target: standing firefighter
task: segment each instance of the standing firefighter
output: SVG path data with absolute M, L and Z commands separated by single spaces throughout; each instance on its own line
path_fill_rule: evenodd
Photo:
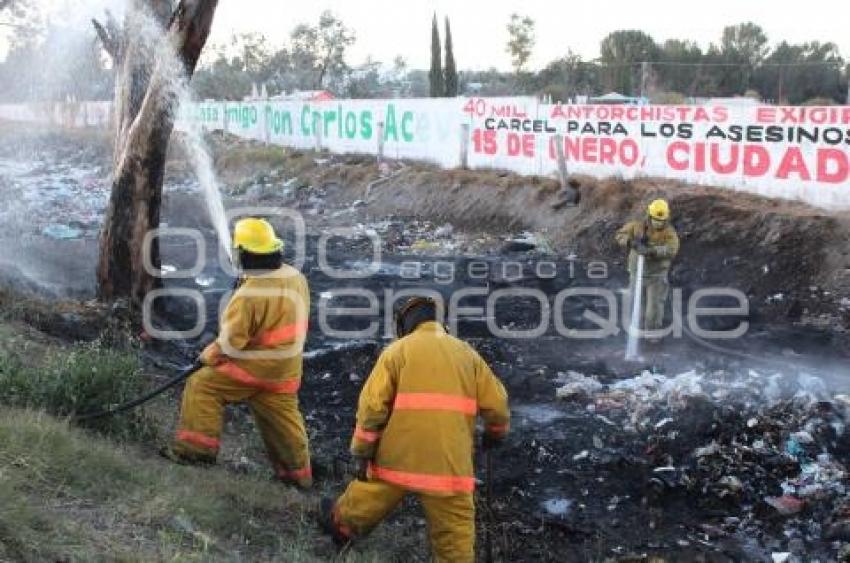
M 668 274 L 672 261 L 679 249 L 679 240 L 675 230 L 670 224 L 670 210 L 667 201 L 658 198 L 648 205 L 646 218 L 641 221 L 632 221 L 623 226 L 616 234 L 616 241 L 621 247 L 629 249 L 628 260 L 628 268 L 631 280 L 630 287 L 634 289 L 638 255 L 644 255 L 642 283 L 645 297 L 644 330 L 656 330 L 662 327 L 666 302 L 669 290 Z
M 485 422 L 484 448 L 497 446 L 508 432 L 509 416 L 506 390 L 485 362 L 469 345 L 449 335 L 437 320 L 437 305 L 432 299 L 413 297 L 396 314 L 396 329 L 399 339 L 384 350 L 361 392 L 351 450 L 358 463 L 358 476 L 335 503 L 330 499 L 322 500 L 322 521 L 339 545 L 367 533 L 377 525 L 410 493 L 416 494 L 424 507 L 434 559 L 443 562 L 473 562 L 474 556 L 475 519 L 473 497 L 474 488 L 473 449 L 476 415 L 480 414 Z
M 257 423 L 277 476 L 304 489 L 313 485 L 307 437 L 297 395 L 302 375 L 302 353 L 307 331 L 309 292 L 306 280 L 300 272 L 282 261 L 283 242 L 277 238 L 271 225 L 263 219 L 248 218 L 238 221 L 234 231 L 234 242 L 243 276 L 243 281 L 230 300 L 222 316 L 219 337 L 202 352 L 200 359 L 204 366 L 188 379 L 183 395 L 179 425 L 173 446 L 163 450 L 163 454 L 175 461 L 210 463 L 215 461 L 219 447 L 224 406 L 230 403 L 247 402 Z

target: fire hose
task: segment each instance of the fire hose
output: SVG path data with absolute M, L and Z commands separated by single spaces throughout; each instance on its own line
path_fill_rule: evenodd
M 166 391 L 188 379 L 194 372 L 202 368 L 203 364 L 200 360 L 196 360 L 192 365 L 184 369 L 175 376 L 154 389 L 132 400 L 108 409 L 73 416 L 71 420 L 77 422 L 112 416 L 128 411 L 149 401 Z M 242 280 L 237 277 L 233 284 L 232 289 L 234 291 L 238 288 Z
M 73 416 L 72 420 L 77 422 L 112 416 L 128 411 L 149 401 L 171 388 L 184 381 L 193 373 L 202 367 L 201 361 L 199 361 L 189 367 L 184 369 L 179 374 L 152 390 L 132 400 L 105 410 Z

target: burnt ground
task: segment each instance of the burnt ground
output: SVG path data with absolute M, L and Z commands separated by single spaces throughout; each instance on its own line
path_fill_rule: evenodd
M 725 281 L 750 297 L 749 331 L 717 351 L 687 337 L 669 339 L 637 364 L 623 361 L 624 334 L 589 341 L 557 335 L 551 319 L 545 335 L 531 339 L 495 338 L 480 315 L 465 315 L 457 328 L 493 366 L 511 393 L 514 422 L 511 440 L 493 455 L 493 524 L 480 501 L 481 527 L 490 526 L 498 559 L 514 561 L 567 560 L 771 560 L 772 553 L 789 553 L 800 560 L 841 558 L 850 536 L 846 510 L 847 418 L 846 340 L 841 245 L 832 239 L 845 228 L 842 219 L 816 210 L 744 196 L 741 207 L 729 207 L 729 194 L 650 182 L 583 185 L 581 206 L 551 213 L 554 191 L 549 180 L 527 181 L 495 173 L 439 172 L 410 165 L 383 171 L 386 182 L 364 189 L 382 174 L 368 159 L 297 153 L 271 163 L 237 159 L 216 143 L 228 208 L 251 205 L 297 209 L 307 225 L 305 273 L 310 281 L 313 304 L 301 396 L 323 489 L 339 492 L 345 481 L 346 452 L 359 390 L 386 339 L 380 334 L 353 340 L 329 337 L 318 330 L 320 304 L 364 306 L 364 299 L 332 297 L 343 287 L 365 288 L 377 294 L 380 313 L 365 318 L 336 317 L 331 325 L 338 330 L 357 330 L 384 319 L 386 290 L 434 288 L 447 297 L 460 288 L 539 289 L 550 299 L 566 288 L 588 286 L 616 291 L 625 285 L 622 258 L 608 243 L 615 227 L 648 195 L 679 189 L 671 198 L 683 236 L 683 255 L 671 277 L 686 301 L 696 289 Z M 101 153 L 89 143 L 70 149 L 67 141 L 38 139 L 0 146 L 0 188 L 20 195 L 16 216 L 23 232 L 2 258 L 4 285 L 43 296 L 90 299 L 99 212 L 106 200 Z M 209 318 L 202 340 L 212 337 L 218 303 L 231 284 L 214 260 L 214 238 L 197 191 L 179 159 L 170 169 L 163 216 L 169 226 L 201 228 L 208 243 L 209 262 L 197 278 L 166 280 L 166 286 L 202 290 Z M 264 473 L 262 448 L 244 409 L 232 408 L 229 414 L 222 463 L 230 470 Z M 90 304 L 28 319 L 45 331 L 69 339 L 92 339 L 99 333 L 103 317 L 115 313 Z M 370 234 L 381 238 L 379 271 L 362 280 L 332 279 L 318 265 L 319 236 L 339 226 L 354 230 L 328 241 L 328 263 L 341 268 L 364 268 L 371 255 Z M 501 299 L 493 320 L 499 327 L 522 330 L 539 324 L 541 309 L 531 298 Z M 153 366 L 165 367 L 183 364 L 199 342 L 150 342 L 144 353 Z M 583 316 L 586 307 L 604 316 L 609 312 L 602 298 L 567 299 L 562 310 L 568 327 L 594 328 Z M 186 301 L 177 299 L 162 302 L 156 322 L 169 327 L 194 325 L 194 313 Z M 173 239 L 163 246 L 163 262 L 175 268 L 193 263 L 192 247 Z M 408 505 L 391 520 L 401 530 L 420 530 L 421 514 Z M 387 557 L 420 560 L 426 555 L 421 545 L 400 544 Z M 590 262 L 608 263 L 606 276 L 588 277 Z M 718 318 L 710 328 L 734 327 L 741 319 Z M 279 223 L 291 250 L 297 246 L 289 226 Z M 480 305 L 485 297 L 465 298 L 463 306 Z M 457 196 L 439 198 L 440 189 Z

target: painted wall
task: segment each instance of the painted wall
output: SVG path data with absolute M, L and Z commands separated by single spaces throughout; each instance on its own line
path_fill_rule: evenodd
M 850 209 L 850 106 L 818 107 L 785 107 L 750 105 L 664 106 L 546 105 L 533 98 L 458 98 L 450 99 L 345 100 L 317 102 L 199 102 L 181 109 L 176 128 L 198 126 L 207 130 L 224 130 L 240 137 L 296 148 L 323 148 L 333 152 L 377 154 L 381 137 L 385 157 L 417 159 L 452 168 L 460 164 L 462 144 L 468 147 L 468 165 L 473 168 L 499 168 L 523 174 L 551 175 L 557 173 L 557 143 L 561 142 L 569 171 L 601 177 L 659 177 L 746 191 L 772 197 L 800 200 L 828 209 Z M 109 120 L 109 102 L 40 105 L 0 105 L 0 119 L 44 122 L 66 127 L 106 127 Z

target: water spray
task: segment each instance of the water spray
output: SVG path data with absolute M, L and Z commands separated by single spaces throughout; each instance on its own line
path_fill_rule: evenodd
M 627 347 L 625 357 L 626 361 L 635 361 L 639 359 L 639 343 L 640 319 L 642 296 L 642 282 L 645 256 L 638 253 L 637 260 L 636 269 L 632 291 L 632 308 L 628 334 Z
M 168 97 L 170 105 L 169 109 L 176 124 L 177 116 L 191 109 L 192 95 L 183 64 L 161 28 L 149 14 L 141 13 L 137 25 L 141 36 L 157 48 L 151 54 L 156 60 L 156 79 L 162 82 L 162 95 Z M 220 245 L 232 265 L 233 263 L 230 232 L 218 183 L 211 158 L 201 131 L 195 119 L 184 119 L 185 142 L 190 162 L 195 173 L 203 195 L 206 208 Z
M 206 207 L 220 245 L 232 266 L 234 263 L 231 245 L 231 236 L 221 195 L 209 152 L 197 125 L 190 118 L 189 123 L 185 130 L 187 146 L 192 164 L 202 190 Z M 191 100 L 188 88 L 182 87 L 178 90 L 179 102 L 182 107 L 189 107 Z

